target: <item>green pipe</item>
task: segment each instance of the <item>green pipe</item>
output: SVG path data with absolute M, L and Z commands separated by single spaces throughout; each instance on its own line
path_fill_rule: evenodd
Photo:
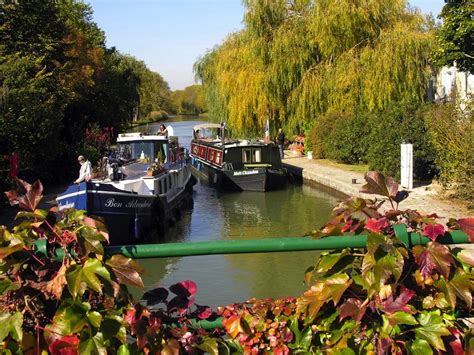
M 191 327 L 198 328 L 202 328 L 206 330 L 212 330 L 216 328 L 222 328 L 224 327 L 222 323 L 223 317 L 219 317 L 213 320 L 203 320 L 189 319 Z
M 317 250 L 335 250 L 347 248 L 362 248 L 366 246 L 367 235 L 345 235 L 341 236 L 331 236 L 318 239 L 312 239 L 308 237 L 276 238 L 253 240 L 226 240 L 202 242 L 173 243 L 118 246 L 106 246 L 104 249 L 107 256 L 115 254 L 122 254 L 127 257 L 138 259 L 169 257 L 176 257 L 206 255 L 236 254 L 249 253 L 283 252 Z M 407 233 L 405 225 L 398 225 L 395 230 L 396 235 L 406 246 L 421 245 L 428 243 L 430 239 L 417 233 Z M 446 244 L 458 244 L 469 243 L 467 235 L 461 231 L 452 231 L 436 241 Z M 41 245 L 37 245 L 37 253 L 46 254 L 46 242 Z M 56 257 L 61 260 L 63 256 L 63 249 L 56 249 Z

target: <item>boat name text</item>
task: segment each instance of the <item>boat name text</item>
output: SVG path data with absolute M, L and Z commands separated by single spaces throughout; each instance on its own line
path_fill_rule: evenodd
M 151 207 L 152 202 L 150 201 L 139 201 L 138 199 L 134 199 L 126 203 L 120 202 L 115 201 L 115 198 L 108 198 L 105 203 L 105 207 L 112 208 L 124 208 L 122 207 L 129 208 L 147 208 Z
M 234 172 L 234 176 L 249 175 L 251 175 L 258 174 L 258 170 L 246 170 L 242 171 L 236 171 Z

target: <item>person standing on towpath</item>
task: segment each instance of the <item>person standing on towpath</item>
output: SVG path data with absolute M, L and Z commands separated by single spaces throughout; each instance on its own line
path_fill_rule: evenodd
M 277 138 L 277 143 L 279 147 L 281 159 L 285 158 L 284 157 L 284 147 L 285 135 L 282 130 L 283 129 L 279 128 Z

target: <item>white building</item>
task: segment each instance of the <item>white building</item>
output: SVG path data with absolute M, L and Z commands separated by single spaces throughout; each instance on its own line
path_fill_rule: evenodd
M 431 97 L 435 102 L 449 100 L 455 90 L 461 102 L 466 100 L 470 97 L 474 97 L 474 76 L 466 72 L 459 71 L 455 66 L 450 67 L 443 67 L 438 73 L 431 83 L 429 92 Z

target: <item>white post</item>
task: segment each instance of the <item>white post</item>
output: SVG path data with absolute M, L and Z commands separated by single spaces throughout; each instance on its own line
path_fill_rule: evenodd
M 401 144 L 401 186 L 409 190 L 413 189 L 413 144 Z

